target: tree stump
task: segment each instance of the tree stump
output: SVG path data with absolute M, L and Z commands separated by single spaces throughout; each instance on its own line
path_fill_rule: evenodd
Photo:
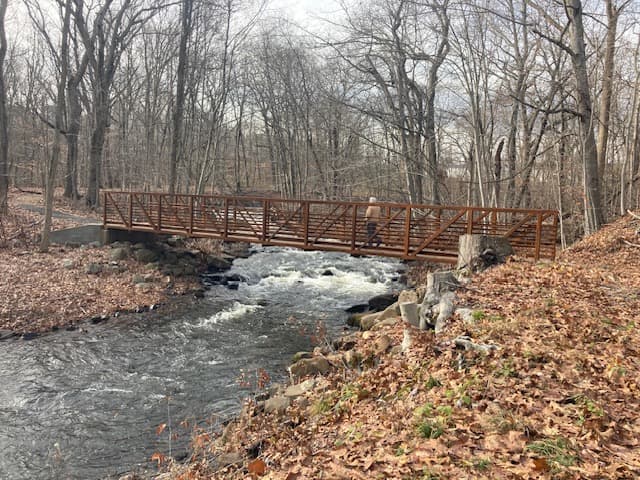
M 508 239 L 504 237 L 475 234 L 460 235 L 459 242 L 458 269 L 468 269 L 474 272 L 480 271 L 497 264 L 504 263 L 507 257 L 513 254 L 513 249 Z

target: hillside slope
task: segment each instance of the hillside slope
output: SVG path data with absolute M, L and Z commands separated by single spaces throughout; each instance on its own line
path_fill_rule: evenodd
M 315 388 L 296 399 L 283 413 L 259 413 L 255 402 L 248 402 L 241 416 L 218 438 L 203 430 L 195 432 L 193 459 L 188 466 L 175 466 L 163 478 L 200 479 L 208 478 L 329 479 L 525 479 L 529 478 L 630 479 L 640 477 L 640 357 L 640 250 L 639 221 L 627 216 L 562 253 L 556 263 L 537 263 L 516 259 L 474 277 L 459 295 L 459 304 L 474 308 L 473 323 L 454 318 L 445 332 L 437 336 L 430 332 L 412 332 L 413 345 L 403 353 L 384 348 L 384 335 L 394 346 L 402 343 L 404 327 L 400 321 L 371 332 L 357 333 L 354 350 L 363 356 L 358 368 L 335 368 L 316 383 Z M 488 354 L 457 349 L 452 339 L 466 334 L 476 342 L 499 346 Z M 217 465 L 220 454 L 229 465 Z

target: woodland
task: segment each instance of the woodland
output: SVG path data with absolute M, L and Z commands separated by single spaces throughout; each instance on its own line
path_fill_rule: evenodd
M 248 400 L 241 414 L 221 429 L 185 426 L 193 448 L 186 464 L 172 462 L 170 448 L 151 457 L 164 470 L 159 479 L 263 478 L 282 479 L 335 478 L 494 478 L 631 479 L 640 476 L 638 353 L 640 197 L 640 7 L 632 0 L 383 0 L 326 2 L 330 11 L 304 23 L 271 6 L 268 0 L 0 0 L 0 248 L 23 231 L 24 222 L 40 229 L 38 256 L 19 248 L 0 253 L 4 280 L 0 294 L 10 307 L 49 289 L 61 299 L 54 304 L 41 294 L 44 314 L 54 310 L 79 317 L 98 314 L 118 300 L 124 310 L 161 301 L 162 277 L 151 290 L 120 298 L 122 278 L 145 273 L 133 262 L 123 275 L 88 283 L 71 298 L 50 286 L 76 288 L 78 283 L 61 261 L 86 262 L 89 253 L 49 247 L 49 231 L 62 223 L 53 217 L 54 191 L 63 191 L 67 204 L 99 212 L 103 189 L 226 194 L 255 194 L 299 198 L 398 201 L 415 203 L 558 209 L 561 252 L 556 262 L 534 262 L 516 258 L 471 278 L 458 299 L 473 310 L 471 322 L 454 321 L 443 337 L 430 331 L 414 332 L 413 345 L 391 353 L 405 341 L 402 322 L 382 325 L 378 331 L 353 333 L 353 351 L 368 360 L 348 369 L 340 359 L 312 390 L 300 396 L 281 414 L 259 414 L 256 401 Z M 456 349 L 455 335 L 497 346 L 486 355 Z M 22 196 L 42 192 L 43 220 L 19 209 Z M 171 446 L 173 430 L 162 423 L 156 433 Z M 88 308 L 81 300 L 100 293 L 103 297 Z M 26 323 L 34 309 L 27 307 L 18 321 Z
M 291 198 L 362 199 L 373 193 L 381 200 L 434 204 L 551 208 L 559 210 L 562 246 L 596 230 L 612 217 L 638 207 L 640 200 L 640 107 L 638 73 L 640 42 L 637 5 L 629 0 L 380 0 L 336 3 L 330 14 L 320 15 L 302 26 L 265 2 L 249 0 L 112 0 L 0 1 L 0 210 L 7 214 L 7 189 L 38 186 L 48 192 L 41 248 L 47 248 L 53 190 L 62 186 L 66 197 L 99 209 L 101 189 L 207 193 L 265 193 Z

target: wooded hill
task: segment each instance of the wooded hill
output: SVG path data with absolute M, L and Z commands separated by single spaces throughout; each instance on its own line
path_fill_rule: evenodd
M 34 0 L 13 4 L 0 0 L 0 36 L 0 212 L 5 203 L 7 186 L 64 186 L 66 195 L 98 205 L 100 188 L 226 193 L 271 191 L 284 196 L 358 200 L 373 194 L 381 200 L 516 207 L 556 208 L 561 211 L 563 243 L 595 230 L 606 220 L 638 206 L 640 189 L 640 110 L 638 68 L 637 6 L 629 0 L 464 0 L 343 2 L 300 27 L 264 3 L 247 0 L 136 0 L 87 3 L 83 0 L 63 0 L 50 7 Z
M 352 357 L 363 362 L 349 362 L 345 352 L 337 352 L 345 362 L 335 362 L 328 374 L 301 383 L 291 405 L 264 414 L 255 401 L 248 401 L 241 416 L 220 434 L 203 428 L 193 432 L 193 454 L 188 466 L 172 466 L 163 479 L 367 479 L 634 479 L 640 477 L 640 387 L 638 312 L 640 308 L 640 221 L 627 216 L 566 251 L 557 262 L 533 262 L 516 259 L 475 276 L 459 293 L 459 303 L 473 308 L 472 319 L 454 318 L 442 334 L 412 331 L 412 345 L 402 350 L 404 324 L 399 320 L 347 337 Z M 454 339 L 466 334 L 472 341 L 498 347 L 487 352 L 457 348 Z M 153 457 L 161 463 L 167 459 L 159 452 Z

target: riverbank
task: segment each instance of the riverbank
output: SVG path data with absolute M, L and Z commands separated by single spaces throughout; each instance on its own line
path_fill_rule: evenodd
M 9 198 L 9 215 L 3 218 L 0 230 L 0 338 L 21 335 L 29 339 L 35 334 L 66 328 L 73 329 L 85 322 L 102 322 L 115 315 L 148 310 L 198 292 L 202 289 L 195 267 L 197 253 L 196 245 L 206 252 L 201 255 L 216 254 L 216 245 L 206 244 L 180 246 L 177 252 L 186 252 L 185 257 L 192 257 L 195 261 L 184 261 L 192 266 L 186 271 L 168 270 L 158 263 L 154 252 L 140 253 L 144 246 L 119 245 L 111 246 L 94 245 L 75 247 L 52 245 L 47 253 L 38 253 L 38 241 L 42 220 L 40 210 L 42 198 L 38 193 L 13 190 Z M 99 221 L 95 215 L 57 196 L 53 229 L 67 228 L 92 221 Z
M 157 479 L 264 479 L 477 478 L 631 479 L 640 476 L 640 385 L 638 312 L 640 308 L 640 221 L 629 215 L 564 252 L 556 262 L 534 262 L 515 259 L 476 276 L 458 292 L 458 304 L 472 309 L 466 319 L 454 317 L 442 334 L 406 329 L 398 315 L 391 315 L 369 331 L 353 333 L 329 350 L 320 348 L 314 353 L 315 371 L 292 370 L 292 385 L 276 390 L 265 403 L 254 397 L 246 402 L 241 415 L 221 432 L 201 429 L 194 432 L 191 461 L 186 465 L 173 464 L 160 452 L 154 457 L 168 469 Z M 464 346 L 487 345 L 485 351 Z

